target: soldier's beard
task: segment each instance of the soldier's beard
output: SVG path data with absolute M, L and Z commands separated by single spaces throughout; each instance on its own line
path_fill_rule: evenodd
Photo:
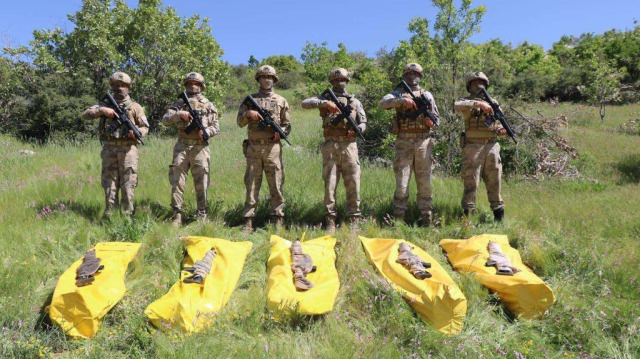
M 111 89 L 113 93 L 113 96 L 116 101 L 122 101 L 128 98 L 129 96 L 129 88 L 127 87 L 112 87 Z

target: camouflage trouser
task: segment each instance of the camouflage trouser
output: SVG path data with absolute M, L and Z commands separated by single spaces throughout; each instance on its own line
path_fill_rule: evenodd
M 408 207 L 409 189 L 409 184 L 412 171 L 415 173 L 417 188 L 417 205 L 422 216 L 430 214 L 432 197 L 431 184 L 433 139 L 429 138 L 423 139 L 402 139 L 398 138 L 396 142 L 396 155 L 394 161 L 394 170 L 396 178 L 396 189 L 394 194 L 393 207 L 394 216 L 403 216 Z
M 329 140 L 324 143 L 321 150 L 323 158 L 323 166 L 322 175 L 325 185 L 325 192 L 324 203 L 326 215 L 336 217 L 335 202 L 335 194 L 341 174 L 343 176 L 347 199 L 346 206 L 346 215 L 350 217 L 361 215 L 360 208 L 360 165 L 358 157 L 358 150 L 356 142 L 336 141 Z
M 284 169 L 282 164 L 281 143 L 271 143 L 269 144 L 248 144 L 245 155 L 247 163 L 244 179 L 246 190 L 246 198 L 242 216 L 249 218 L 255 217 L 255 213 L 258 203 L 263 171 L 264 171 L 270 189 L 271 215 L 284 217 L 284 200 L 282 188 L 284 181 Z
M 124 211 L 127 213 L 133 213 L 134 209 L 134 191 L 137 185 L 138 155 L 138 151 L 136 145 L 122 146 L 113 145 L 105 143 L 101 151 L 102 165 L 101 182 L 105 192 L 106 211 L 110 211 L 121 203 Z M 118 198 L 118 190 L 121 190 L 121 202 Z
M 181 212 L 183 208 L 183 198 L 184 190 L 189 169 L 191 169 L 197 201 L 197 208 L 199 212 L 205 212 L 207 208 L 207 191 L 209 183 L 210 163 L 210 151 L 208 147 L 204 145 L 188 145 L 178 141 L 174 146 L 172 163 L 169 167 L 169 180 L 172 187 L 171 205 L 175 212 Z
M 463 147 L 462 174 L 464 187 L 464 191 L 461 203 L 463 208 L 471 211 L 475 210 L 476 194 L 481 176 L 486 185 L 489 200 L 492 211 L 503 207 L 503 201 L 500 193 L 501 189 L 501 182 L 502 164 L 500 156 L 500 147 L 499 143 L 476 144 L 468 143 Z

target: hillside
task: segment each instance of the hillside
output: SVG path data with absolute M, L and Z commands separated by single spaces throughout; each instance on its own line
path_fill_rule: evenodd
M 640 137 L 619 132 L 618 127 L 627 120 L 640 118 L 640 105 L 609 107 L 606 120 L 601 124 L 596 108 L 566 104 L 555 107 L 539 104 L 528 108 L 552 116 L 562 113 L 569 117 L 568 136 L 581 155 L 578 163 L 583 178 L 567 180 L 555 178 L 535 182 L 516 177 L 507 178 L 503 186 L 507 221 L 498 225 L 492 221 L 483 184 L 479 192 L 479 212 L 466 223 L 461 221 L 462 180 L 437 174 L 433 181 L 434 205 L 441 226 L 425 229 L 410 225 L 380 226 L 381 217 L 390 210 L 395 181 L 392 168 L 363 163 L 361 194 L 366 222 L 359 233 L 367 237 L 404 238 L 418 245 L 444 265 L 466 296 L 469 305 L 463 333 L 450 337 L 438 333 L 417 317 L 403 300 L 378 278 L 364 255 L 356 234 L 346 227 L 338 229 L 337 265 L 342 286 L 333 313 L 315 319 L 301 316 L 279 321 L 265 307 L 266 263 L 269 253 L 269 237 L 276 229 L 263 227 L 248 236 L 240 232 L 240 213 L 244 199 L 242 143 L 246 130 L 236 127 L 234 112 L 223 115 L 220 135 L 211 141 L 210 221 L 205 224 L 192 222 L 176 231 L 170 224 L 168 168 L 175 139 L 152 137 L 140 150 L 139 184 L 136 193 L 136 212 L 132 219 L 117 215 L 109 221 L 100 221 L 105 202 L 100 184 L 100 143 L 96 140 L 74 145 L 58 141 L 42 147 L 21 143 L 7 136 L 0 137 L 0 320 L 2 326 L 1 357 L 180 358 L 231 358 L 396 358 L 400 357 L 633 358 L 640 358 L 640 191 L 638 173 L 640 166 Z M 238 287 L 212 327 L 203 333 L 188 336 L 161 334 L 148 323 L 142 312 L 149 303 L 163 295 L 179 276 L 183 250 L 179 236 L 199 235 L 254 242 Z M 43 315 L 61 273 L 97 241 L 135 241 L 143 244 L 126 277 L 127 295 L 105 318 L 97 337 L 88 341 L 71 341 Z M 470 277 L 453 272 L 437 243 L 444 238 L 463 238 L 482 233 L 507 234 L 529 267 L 550 284 L 558 301 L 541 320 L 511 320 L 498 300 Z M 292 146 L 284 149 L 286 212 L 287 228 L 277 234 L 291 240 L 306 232 L 306 239 L 325 235 L 319 226 L 323 218 L 319 119 L 316 112 L 296 109 L 292 113 Z M 195 196 L 190 176 L 185 194 L 188 214 L 194 214 Z M 264 181 L 258 226 L 264 225 L 268 187 Z M 412 182 L 409 221 L 417 221 L 415 186 Z M 341 183 L 338 195 L 341 215 L 344 211 L 344 189 Z M 19 154 L 22 149 L 34 151 L 34 156 Z

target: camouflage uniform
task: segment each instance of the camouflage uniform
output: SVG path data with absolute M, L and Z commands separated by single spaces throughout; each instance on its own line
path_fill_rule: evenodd
M 171 205 L 175 213 L 181 213 L 183 208 L 183 194 L 188 172 L 191 168 L 196 194 L 198 215 L 203 218 L 207 215 L 207 189 L 209 184 L 210 162 L 210 150 L 201 138 L 197 129 L 187 134 L 184 130 L 191 124 L 182 120 L 177 111 L 187 111 L 186 106 L 181 98 L 179 101 L 171 105 L 163 117 L 162 122 L 164 126 L 178 125 L 178 139 L 174 147 L 172 163 L 169 167 L 169 178 L 172 189 Z M 200 114 L 202 123 L 208 135 L 212 137 L 219 133 L 218 110 L 212 103 L 201 94 L 189 94 L 189 102 L 192 108 Z M 199 82 L 204 90 L 204 78 L 199 73 L 189 73 L 185 79 L 185 85 L 188 80 Z
M 502 128 L 498 120 L 490 127 L 484 126 L 485 115 L 478 106 L 478 102 L 485 102 L 482 98 L 472 95 L 455 102 L 454 109 L 462 114 L 465 126 L 462 165 L 462 175 L 464 187 L 464 191 L 461 204 L 466 214 L 475 210 L 476 192 L 481 176 L 485 183 L 491 208 L 499 220 L 504 212 L 501 194 L 501 184 L 502 164 L 500 156 L 500 145 L 497 141 L 498 136 L 496 131 Z M 481 72 L 477 72 L 469 76 L 467 80 L 467 88 L 471 93 L 470 86 L 472 81 L 479 79 L 485 81 L 487 88 L 490 80 Z
M 101 155 L 102 163 L 101 182 L 105 192 L 105 213 L 108 213 L 121 203 L 125 213 L 130 214 L 134 212 L 134 191 L 138 182 L 138 159 L 137 140 L 133 140 L 127 137 L 129 132 L 128 127 L 124 124 L 120 126 L 112 133 L 108 128 L 114 121 L 102 114 L 100 107 L 108 107 L 107 103 L 101 102 L 89 108 L 82 114 L 82 118 L 86 120 L 100 118 L 99 130 L 100 139 L 103 144 Z M 119 105 L 125 110 L 129 118 L 144 137 L 148 132 L 149 125 L 142 106 L 133 100 L 127 95 L 123 98 L 118 98 L 114 96 Z M 131 80 L 129 76 L 121 72 L 116 72 L 110 76 L 110 81 L 119 81 L 131 85 Z M 118 190 L 121 190 L 121 199 L 118 198 Z
M 432 164 L 432 150 L 435 142 L 430 136 L 431 129 L 427 126 L 427 120 L 421 114 L 415 121 L 409 118 L 403 106 L 403 98 L 411 98 L 411 95 L 403 91 L 396 90 L 384 96 L 380 102 L 381 107 L 388 110 L 393 108 L 397 111 L 392 123 L 392 132 L 398 136 L 395 144 L 396 154 L 394 161 L 394 170 L 396 177 L 396 188 L 393 203 L 393 215 L 398 219 L 403 219 L 405 213 L 408 208 L 409 184 L 412 172 L 414 172 L 417 186 L 417 204 L 424 224 L 428 225 L 431 220 L 432 196 L 431 184 Z M 439 114 L 433 95 L 428 91 L 418 88 L 413 91 L 414 95 L 419 96 L 424 93 L 430 103 L 431 111 L 438 118 Z M 405 67 L 403 75 L 411 71 L 422 73 L 422 68 L 417 64 L 410 64 Z
M 247 115 L 249 108 L 244 103 L 240 106 L 237 116 L 237 122 L 240 127 L 248 126 L 248 138 L 243 143 L 243 150 L 247 163 L 244 179 L 246 190 L 246 198 L 243 213 L 244 219 L 253 219 L 258 204 L 263 170 L 266 176 L 270 191 L 271 207 L 271 216 L 281 221 L 284 216 L 284 209 L 283 184 L 285 180 L 280 141 L 274 141 L 275 131 L 271 126 L 261 129 L 258 121 L 251 121 Z M 251 95 L 261 107 L 268 111 L 274 120 L 289 135 L 291 128 L 289 106 L 285 98 L 277 94 L 272 90 L 261 90 L 257 93 Z M 255 79 L 264 75 L 273 76 L 277 82 L 277 76 L 274 69 L 269 66 L 263 66 L 258 69 Z
M 347 199 L 346 204 L 346 214 L 351 220 L 356 220 L 361 216 L 360 207 L 360 167 L 356 137 L 348 137 L 347 134 L 351 127 L 345 118 L 334 126 L 331 122 L 338 115 L 332 114 L 325 108 L 329 99 L 322 96 L 305 99 L 301 104 L 303 108 L 308 109 L 319 108 L 325 141 L 322 146 L 323 166 L 322 175 L 325 185 L 325 195 L 324 200 L 325 212 L 328 219 L 335 221 L 336 213 L 336 205 L 335 194 L 341 174 L 343 176 Z M 363 133 L 366 129 L 366 115 L 361 102 L 346 92 L 335 94 L 343 105 L 350 105 L 353 109 L 351 115 Z M 348 80 L 348 71 L 339 68 L 332 71 L 330 75 L 330 80 L 336 79 L 339 75 Z

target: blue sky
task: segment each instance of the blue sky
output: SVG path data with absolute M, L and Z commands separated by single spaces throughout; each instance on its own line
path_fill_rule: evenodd
M 329 47 L 335 49 L 339 42 L 343 42 L 349 51 L 362 51 L 372 56 L 382 47 L 393 48 L 400 40 L 409 38 L 407 26 L 411 18 L 417 16 L 426 18 L 433 24 L 437 12 L 429 0 L 403 1 L 399 2 L 374 0 L 311 1 L 297 0 L 244 1 L 208 0 L 165 0 L 164 4 L 176 8 L 180 15 L 189 16 L 197 13 L 211 20 L 213 35 L 225 51 L 223 58 L 233 64 L 245 63 L 252 54 L 259 59 L 272 55 L 292 54 L 298 57 L 306 41 L 319 43 L 326 41 Z M 475 0 L 474 5 L 484 5 L 488 8 L 482 22 L 480 32 L 471 39 L 476 43 L 498 38 L 516 45 L 526 40 L 541 45 L 547 49 L 563 35 L 579 35 L 586 32 L 600 33 L 613 28 L 621 30 L 634 28 L 634 20 L 640 21 L 640 0 L 609 0 L 605 1 L 581 0 L 537 0 L 533 1 L 511 0 Z M 3 1 L 0 17 L 0 46 L 27 44 L 32 38 L 32 30 L 59 27 L 70 32 L 74 27 L 67 21 L 66 15 L 81 9 L 81 0 L 27 0 L 23 1 Z M 126 0 L 130 6 L 135 6 L 137 1 Z

